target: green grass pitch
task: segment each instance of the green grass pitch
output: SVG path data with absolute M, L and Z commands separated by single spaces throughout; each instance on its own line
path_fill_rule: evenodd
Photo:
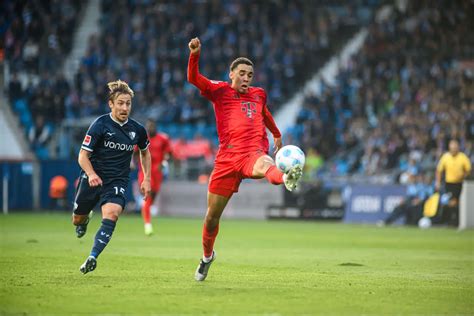
M 141 219 L 134 215 L 125 215 L 120 219 L 112 240 L 99 259 L 97 270 L 86 275 L 80 274 L 79 267 L 88 255 L 100 218 L 96 215 L 91 222 L 87 235 L 80 240 L 75 237 L 69 214 L 52 214 L 29 213 L 0 216 L 0 314 L 224 314 L 270 314 L 274 315 L 313 314 L 474 314 L 474 230 L 459 232 L 453 229 L 377 228 L 372 226 L 290 221 L 263 221 L 223 220 L 216 245 L 217 257 L 205 282 L 197 283 L 193 277 L 201 252 L 201 219 L 182 219 L 164 218 L 154 219 L 156 235 L 149 237 L 144 236 Z

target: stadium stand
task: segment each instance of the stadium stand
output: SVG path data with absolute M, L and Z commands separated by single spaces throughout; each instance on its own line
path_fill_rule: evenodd
M 474 100 L 472 96 L 474 75 L 472 65 L 466 62 L 474 57 L 474 38 L 469 30 L 473 29 L 473 8 L 468 1 L 418 1 L 407 3 L 406 10 L 395 10 L 388 19 L 372 23 L 369 27 L 369 34 L 362 50 L 353 56 L 349 62 L 341 68 L 334 86 L 323 84 L 321 96 L 311 92 L 306 95 L 303 107 L 298 116 L 296 126 L 289 131 L 293 140 L 300 140 L 300 144 L 308 150 L 312 148 L 321 154 L 322 158 L 330 161 L 318 172 L 319 177 L 334 179 L 393 182 L 406 171 L 433 170 L 441 153 L 445 151 L 449 138 L 460 139 L 464 152 L 474 159 L 473 137 L 469 127 L 474 115 Z
M 50 71 L 71 51 L 71 35 L 77 25 L 84 4 L 72 1 L 7 1 L 2 3 L 2 29 L 5 57 L 11 69 L 7 90 L 10 102 L 28 137 L 38 128 L 34 122 L 43 120 L 56 145 L 68 143 L 72 147 L 59 154 L 43 145 L 31 144 L 40 158 L 56 157 L 68 158 L 75 155 L 74 149 L 80 141 L 82 133 L 71 132 L 72 141 L 58 141 L 57 135 L 63 120 L 92 117 L 107 110 L 105 101 L 105 82 L 119 77 L 130 82 L 138 97 L 134 101 L 134 116 L 140 119 L 151 117 L 157 119 L 161 130 L 167 133 L 179 144 L 179 138 L 191 143 L 197 134 L 216 144 L 216 133 L 211 105 L 197 95 L 197 91 L 186 83 L 187 41 L 191 37 L 199 34 L 206 49 L 201 61 L 202 72 L 212 78 L 226 80 L 228 63 L 238 55 L 247 55 L 254 59 L 257 69 L 256 84 L 265 87 L 269 93 L 273 112 L 293 94 L 361 27 L 368 26 L 369 35 L 362 50 L 339 70 L 336 87 L 324 82 L 321 95 L 309 92 L 294 127 L 285 132 L 288 142 L 301 145 L 309 154 L 310 177 L 380 177 L 384 181 L 393 182 L 405 171 L 432 168 L 439 154 L 444 151 L 448 137 L 459 137 L 465 152 L 472 157 L 474 150 L 469 138 L 469 122 L 474 120 L 472 98 L 473 75 L 464 59 L 473 55 L 473 36 L 467 32 L 472 26 L 472 8 L 467 1 L 408 2 L 406 8 L 397 8 L 388 19 L 374 22 L 374 12 L 384 1 L 317 1 L 242 2 L 224 1 L 215 2 L 185 1 L 163 2 L 103 0 L 99 33 L 92 36 L 73 82 L 67 80 L 62 73 Z M 38 75 L 37 82 L 21 80 L 24 73 Z
M 76 81 L 76 88 L 84 103 L 94 103 L 82 115 L 96 114 L 105 110 L 98 105 L 103 98 L 102 90 L 96 91 L 93 87 L 103 86 L 109 79 L 117 76 L 131 83 L 139 96 L 135 102 L 135 115 L 156 118 L 165 132 L 174 137 L 182 136 L 190 140 L 194 134 L 185 130 L 196 130 L 195 125 L 204 126 L 213 125 L 213 113 L 210 104 L 197 96 L 197 92 L 185 82 L 188 51 L 185 44 L 193 36 L 199 35 L 208 52 L 201 59 L 203 73 L 214 79 L 227 80 L 229 62 L 239 55 L 251 55 L 258 69 L 256 83 L 267 88 L 274 109 L 329 57 L 331 52 L 357 29 L 356 19 L 350 19 L 351 9 L 340 5 L 330 6 L 326 4 L 316 5 L 303 1 L 261 2 L 256 3 L 227 1 L 215 2 L 192 2 L 180 1 L 164 3 L 132 2 L 111 5 L 112 1 L 102 1 L 103 19 L 101 35 L 91 38 L 87 55 L 83 59 Z M 197 131 L 207 138 L 215 138 L 215 128 Z M 370 10 L 361 10 L 360 15 L 370 15 Z M 122 19 L 131 20 L 130 26 L 122 24 Z M 175 134 L 177 126 L 182 135 Z M 273 21 L 287 21 L 284 23 L 273 23 Z M 293 18 L 286 18 L 288 11 Z M 333 36 L 337 31 L 340 36 Z
M 5 57 L 15 72 L 25 70 L 31 74 L 48 73 L 58 65 L 72 47 L 71 37 L 77 22 L 82 2 L 69 0 L 64 1 L 56 0 L 46 0 L 42 1 L 2 1 L 1 17 L 2 21 L 2 35 L 4 42 Z
M 78 21 L 83 3 L 79 1 L 65 1 L 51 0 L 49 1 L 3 1 L 1 5 L 0 21 L 1 25 L 2 48 L 10 75 L 7 86 L 7 92 L 12 108 L 17 115 L 24 129 L 25 135 L 38 128 L 35 124 L 35 117 L 42 117 L 49 129 L 53 131 L 55 126 L 61 122 L 64 116 L 70 85 L 61 73 L 56 71 L 72 48 L 72 35 Z M 40 159 L 49 157 L 49 151 L 45 143 L 40 146 L 36 143 L 32 143 L 32 148 Z
M 42 75 L 37 86 L 28 85 L 24 99 L 32 117 L 40 114 L 47 118 L 53 133 L 61 119 L 94 116 L 107 110 L 104 95 L 106 82 L 118 77 L 129 82 L 138 95 L 134 102 L 134 116 L 140 118 L 152 117 L 157 119 L 163 131 L 175 138 L 183 137 L 191 141 L 197 133 L 216 142 L 216 136 L 211 105 L 197 96 L 197 92 L 185 82 L 187 54 L 186 44 L 190 37 L 199 35 L 208 49 L 202 60 L 202 71 L 211 78 L 226 80 L 229 62 L 239 55 L 249 55 L 257 66 L 256 84 L 264 86 L 269 93 L 273 111 L 287 98 L 343 44 L 360 26 L 368 23 L 380 1 L 357 1 L 348 5 L 340 1 L 320 1 L 316 3 L 304 1 L 256 2 L 212 1 L 208 2 L 192 1 L 159 2 L 137 1 L 113 1 L 105 0 L 101 2 L 102 9 L 100 33 L 90 37 L 88 48 L 73 82 L 68 82 L 62 74 L 49 73 L 51 62 L 59 53 L 61 61 L 70 49 L 70 40 L 66 41 L 64 34 L 71 34 L 81 8 L 71 1 L 48 3 L 57 9 L 46 11 L 47 3 L 7 2 L 5 17 L 21 30 L 30 30 L 30 24 L 58 18 L 63 28 L 49 29 L 47 21 L 44 32 L 33 38 L 44 39 L 33 42 L 38 46 L 37 54 L 41 60 L 34 69 Z M 21 69 L 26 68 L 25 53 L 14 55 L 12 45 L 8 45 L 7 60 Z M 23 35 L 14 37 L 20 52 L 26 45 L 17 38 L 29 39 L 29 31 L 15 32 Z M 52 49 L 48 41 L 51 36 L 61 45 L 54 46 L 56 55 L 49 53 Z M 25 130 L 29 130 L 34 123 L 32 119 L 25 118 Z M 23 18 L 30 15 L 33 22 Z M 123 23 L 124 18 L 131 23 Z M 194 15 L 195 11 L 203 14 Z

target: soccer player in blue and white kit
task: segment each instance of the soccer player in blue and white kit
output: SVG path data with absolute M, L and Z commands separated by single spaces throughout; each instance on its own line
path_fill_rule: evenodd
M 151 156 L 148 148 L 149 142 L 146 130 L 143 126 L 129 117 L 134 93 L 127 83 L 119 80 L 108 83 L 109 93 L 109 98 L 108 102 L 111 112 L 98 117 L 89 128 L 82 144 L 78 159 L 79 164 L 82 169 L 74 203 L 73 218 L 73 223 L 76 227 L 77 238 L 81 238 L 86 232 L 91 210 L 99 201 L 102 212 L 102 224 L 95 236 L 94 244 L 89 256 L 79 270 L 84 274 L 93 271 L 97 265 L 97 258 L 107 245 L 111 238 L 119 216 L 125 207 L 125 193 L 129 180 L 130 164 L 135 144 L 140 150 L 140 157 L 144 178 L 140 188 L 145 200 L 150 193 Z

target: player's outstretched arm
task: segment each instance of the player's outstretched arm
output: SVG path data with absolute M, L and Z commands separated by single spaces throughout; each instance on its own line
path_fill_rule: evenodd
M 144 179 L 140 186 L 141 193 L 144 195 L 144 200 L 146 200 L 150 194 L 151 190 L 151 183 L 150 185 L 151 177 L 151 155 L 149 150 L 148 148 L 140 151 L 140 160 L 144 176 Z
M 83 171 L 85 172 L 88 177 L 88 181 L 90 186 L 92 187 L 96 187 L 97 186 L 102 185 L 102 179 L 98 176 L 94 170 L 89 158 L 90 154 L 90 152 L 86 150 L 82 149 L 79 151 L 78 162 Z
M 188 68 L 187 77 L 188 81 L 194 85 L 202 91 L 205 91 L 211 84 L 210 80 L 199 73 L 199 58 L 201 49 L 201 45 L 200 40 L 196 37 L 189 42 L 188 46 L 190 50 L 190 54 L 188 64 Z

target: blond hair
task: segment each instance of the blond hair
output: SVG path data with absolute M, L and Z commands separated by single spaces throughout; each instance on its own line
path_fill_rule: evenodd
M 119 80 L 111 82 L 110 81 L 107 85 L 109 89 L 109 100 L 113 101 L 121 94 L 129 94 L 132 98 L 134 97 L 134 93 L 127 83 L 119 79 Z

